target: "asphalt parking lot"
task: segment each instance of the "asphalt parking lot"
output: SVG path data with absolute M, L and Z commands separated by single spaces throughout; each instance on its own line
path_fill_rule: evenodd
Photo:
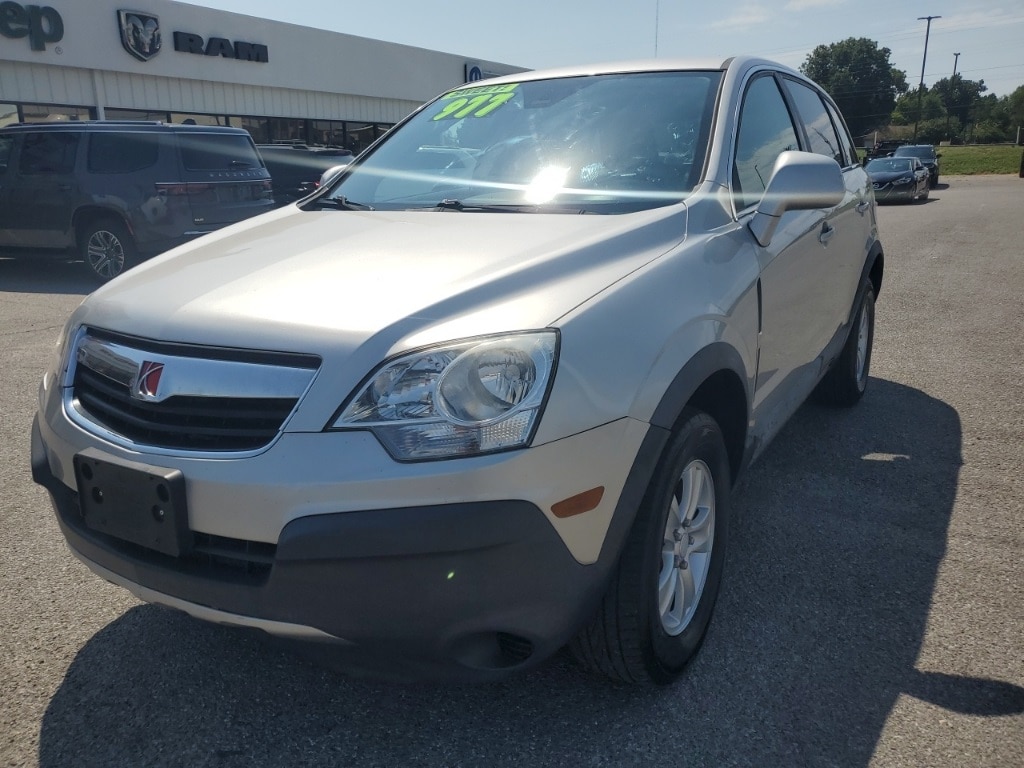
M 489 686 L 402 685 L 341 677 L 248 635 L 146 605 L 92 575 L 65 548 L 43 490 L 29 479 L 29 433 L 38 383 L 65 318 L 92 286 L 79 263 L 0 259 L 0 766 L 735 766 L 1024 766 L 1024 557 L 1024 178 L 948 176 L 927 202 L 879 208 L 887 274 L 878 303 L 872 382 L 861 406 L 841 413 L 806 404 L 746 477 L 735 499 L 741 524 L 734 534 L 718 609 L 702 652 L 680 683 L 658 691 L 618 687 L 587 675 L 562 656 L 531 673 Z

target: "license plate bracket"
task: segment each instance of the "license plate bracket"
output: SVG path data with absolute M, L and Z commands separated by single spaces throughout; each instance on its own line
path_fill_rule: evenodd
M 191 548 L 191 537 L 189 530 L 184 476 L 182 471 L 125 460 L 112 461 L 92 448 L 74 455 L 74 468 L 81 509 L 86 525 L 94 530 L 177 558 Z

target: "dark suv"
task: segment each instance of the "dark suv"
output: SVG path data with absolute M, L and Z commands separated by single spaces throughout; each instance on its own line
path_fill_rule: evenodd
M 936 153 L 933 145 L 926 144 L 918 145 L 905 145 L 896 148 L 891 156 L 898 157 L 917 157 L 929 172 L 929 186 L 933 189 L 938 186 L 940 169 L 939 160 L 941 154 Z
M 77 248 L 90 272 L 102 281 L 112 279 L 142 257 L 151 256 L 203 234 L 273 208 L 270 177 L 248 133 L 242 129 L 138 122 L 91 121 L 66 124 L 20 124 L 0 129 L 0 247 L 37 250 Z
M 284 144 L 264 145 L 260 144 L 258 149 L 272 179 L 274 201 L 276 206 L 283 206 L 305 197 L 317 189 L 324 172 L 332 168 L 349 163 L 355 155 L 349 150 L 330 147 L 311 147 L 304 145 Z

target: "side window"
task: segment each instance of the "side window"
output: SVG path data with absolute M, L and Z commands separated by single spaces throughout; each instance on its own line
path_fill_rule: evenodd
M 74 169 L 76 153 L 80 137 L 77 133 L 65 132 L 25 133 L 19 164 L 19 172 L 28 175 L 59 174 L 70 174 Z
M 154 133 L 117 133 L 95 132 L 90 136 L 87 157 L 88 171 L 101 174 L 130 173 L 152 167 L 157 162 L 158 152 L 158 136 Z
M 859 157 L 854 143 L 844 122 L 837 109 L 831 104 L 826 101 L 826 106 L 832 119 L 841 143 L 847 158 L 846 165 L 853 165 L 859 163 Z
M 14 140 L 14 136 L 0 136 L 0 175 L 4 174 L 7 170 L 13 150 Z
M 737 209 L 741 210 L 758 202 L 763 194 L 777 158 L 783 151 L 799 149 L 799 143 L 788 110 L 774 78 L 770 76 L 763 76 L 752 81 L 746 92 L 741 110 L 733 171 L 733 183 Z
M 821 98 L 813 89 L 786 78 L 785 85 L 795 103 L 797 112 L 806 130 L 809 142 L 808 150 L 832 158 L 841 166 L 846 165 L 836 130 Z

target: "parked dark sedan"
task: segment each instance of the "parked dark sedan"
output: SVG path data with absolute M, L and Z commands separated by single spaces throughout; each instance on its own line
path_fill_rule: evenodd
M 929 198 L 929 172 L 917 157 L 886 157 L 870 160 L 865 167 L 872 184 L 876 200 L 880 202 L 899 200 L 910 201 Z
M 929 185 L 933 190 L 938 186 L 940 170 L 939 159 L 942 155 L 936 152 L 934 146 L 929 144 L 919 144 L 917 145 L 905 145 L 896 148 L 891 156 L 898 158 L 908 158 L 913 157 L 919 159 L 924 167 L 930 172 Z

